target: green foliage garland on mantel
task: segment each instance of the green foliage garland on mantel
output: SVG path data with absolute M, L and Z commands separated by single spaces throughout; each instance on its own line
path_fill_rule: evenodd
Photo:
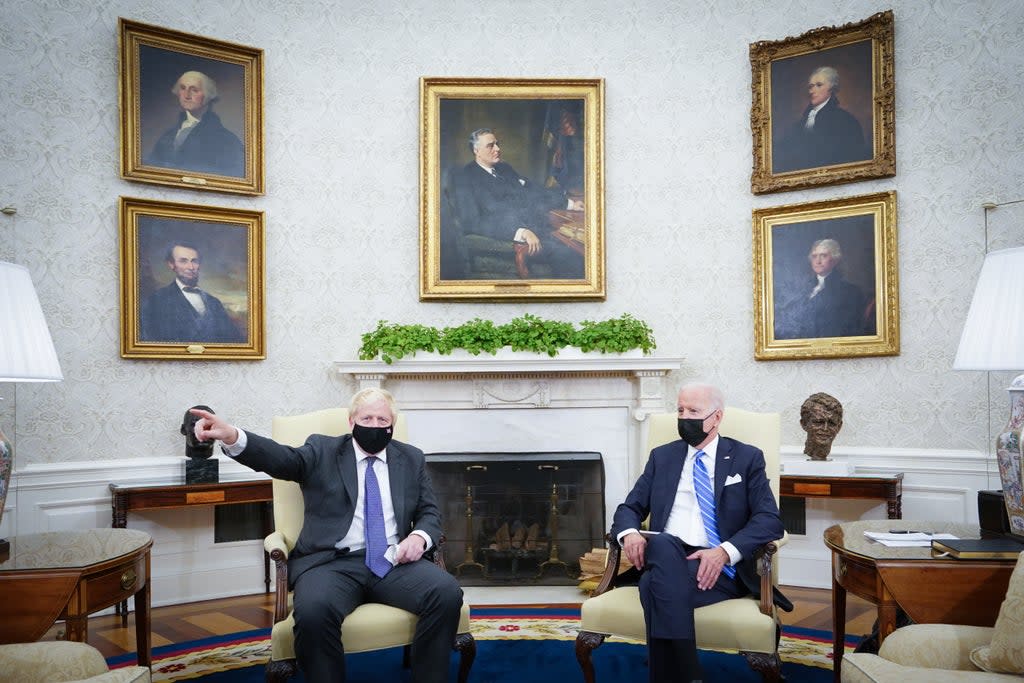
M 620 353 L 640 348 L 646 355 L 656 348 L 653 332 L 646 323 L 626 313 L 618 318 L 601 321 L 583 321 L 577 326 L 570 322 L 545 320 L 530 314 L 526 314 L 502 325 L 495 325 L 493 321 L 476 318 L 460 325 L 441 329 L 419 324 L 402 325 L 379 321 L 375 330 L 361 335 L 360 360 L 372 360 L 378 358 L 389 364 L 395 360 L 420 351 L 449 354 L 455 349 L 463 349 L 475 356 L 485 352 L 493 355 L 506 345 L 515 351 L 528 351 L 555 357 L 563 347 L 576 347 L 585 352 Z

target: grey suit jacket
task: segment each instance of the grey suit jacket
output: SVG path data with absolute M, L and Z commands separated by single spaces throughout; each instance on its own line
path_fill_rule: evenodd
M 296 448 L 279 444 L 272 440 L 247 431 L 247 446 L 235 459 L 242 464 L 280 479 L 294 481 L 299 484 L 304 496 L 304 524 L 289 560 L 289 584 L 293 587 L 297 578 L 307 570 L 332 559 L 337 553 L 335 546 L 346 534 L 352 522 L 358 497 L 356 463 L 356 456 L 351 435 L 332 437 L 315 434 L 310 436 L 303 446 Z M 404 539 L 414 528 L 423 531 L 436 543 L 442 534 L 440 514 L 421 450 L 405 443 L 392 441 L 386 450 L 391 493 L 400 539 Z

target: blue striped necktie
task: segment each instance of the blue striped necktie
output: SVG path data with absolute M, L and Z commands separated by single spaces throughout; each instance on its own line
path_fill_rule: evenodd
M 709 544 L 712 548 L 721 545 L 717 527 L 715 512 L 714 492 L 708 471 L 702 459 L 706 455 L 702 450 L 698 450 L 695 455 L 695 460 L 693 473 L 694 487 Z M 721 570 L 730 578 L 735 578 L 735 567 L 725 564 Z
M 372 573 L 382 578 L 389 572 L 393 565 L 384 557 L 388 547 L 380 489 L 373 465 L 379 459 L 375 456 L 370 456 L 365 459 L 366 463 L 364 502 L 364 528 L 366 540 L 365 563 Z

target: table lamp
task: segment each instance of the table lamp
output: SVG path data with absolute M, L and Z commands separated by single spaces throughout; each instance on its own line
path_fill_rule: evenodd
M 37 382 L 62 380 L 62 373 L 40 304 L 27 269 L 16 264 L 0 261 L 0 382 Z M 0 427 L 0 521 L 2 517 L 13 467 L 13 448 Z M 0 538 L 0 557 L 9 551 L 9 542 Z
M 1024 370 L 1024 246 L 990 252 L 986 257 L 974 293 L 953 367 L 962 370 Z M 996 452 L 1004 501 L 1012 535 L 1024 538 L 1024 473 L 1021 460 L 1021 431 L 1024 426 L 1024 373 L 1014 379 L 1008 389 L 1010 400 L 1009 422 L 996 439 Z

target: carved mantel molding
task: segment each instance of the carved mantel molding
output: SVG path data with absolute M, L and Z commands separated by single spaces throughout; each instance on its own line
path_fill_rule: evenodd
M 430 354 L 396 360 L 390 364 L 378 360 L 366 361 L 339 360 L 333 363 L 333 371 L 344 377 L 355 379 L 357 391 L 367 387 L 382 387 L 393 381 L 472 383 L 473 408 L 488 408 L 497 404 L 523 403 L 524 393 L 512 391 L 520 397 L 503 401 L 496 398 L 496 381 L 512 385 L 529 383 L 532 400 L 526 401 L 532 407 L 548 407 L 552 405 L 550 386 L 571 382 L 575 389 L 585 391 L 585 387 L 603 378 L 622 378 L 634 384 L 631 406 L 634 419 L 642 422 L 649 413 L 665 411 L 666 390 L 665 381 L 670 373 L 680 369 L 684 358 L 645 356 L 639 353 L 617 354 L 583 353 L 569 348 L 553 358 L 532 353 L 502 352 L 495 356 L 484 353 L 477 356 L 457 351 L 450 355 Z

